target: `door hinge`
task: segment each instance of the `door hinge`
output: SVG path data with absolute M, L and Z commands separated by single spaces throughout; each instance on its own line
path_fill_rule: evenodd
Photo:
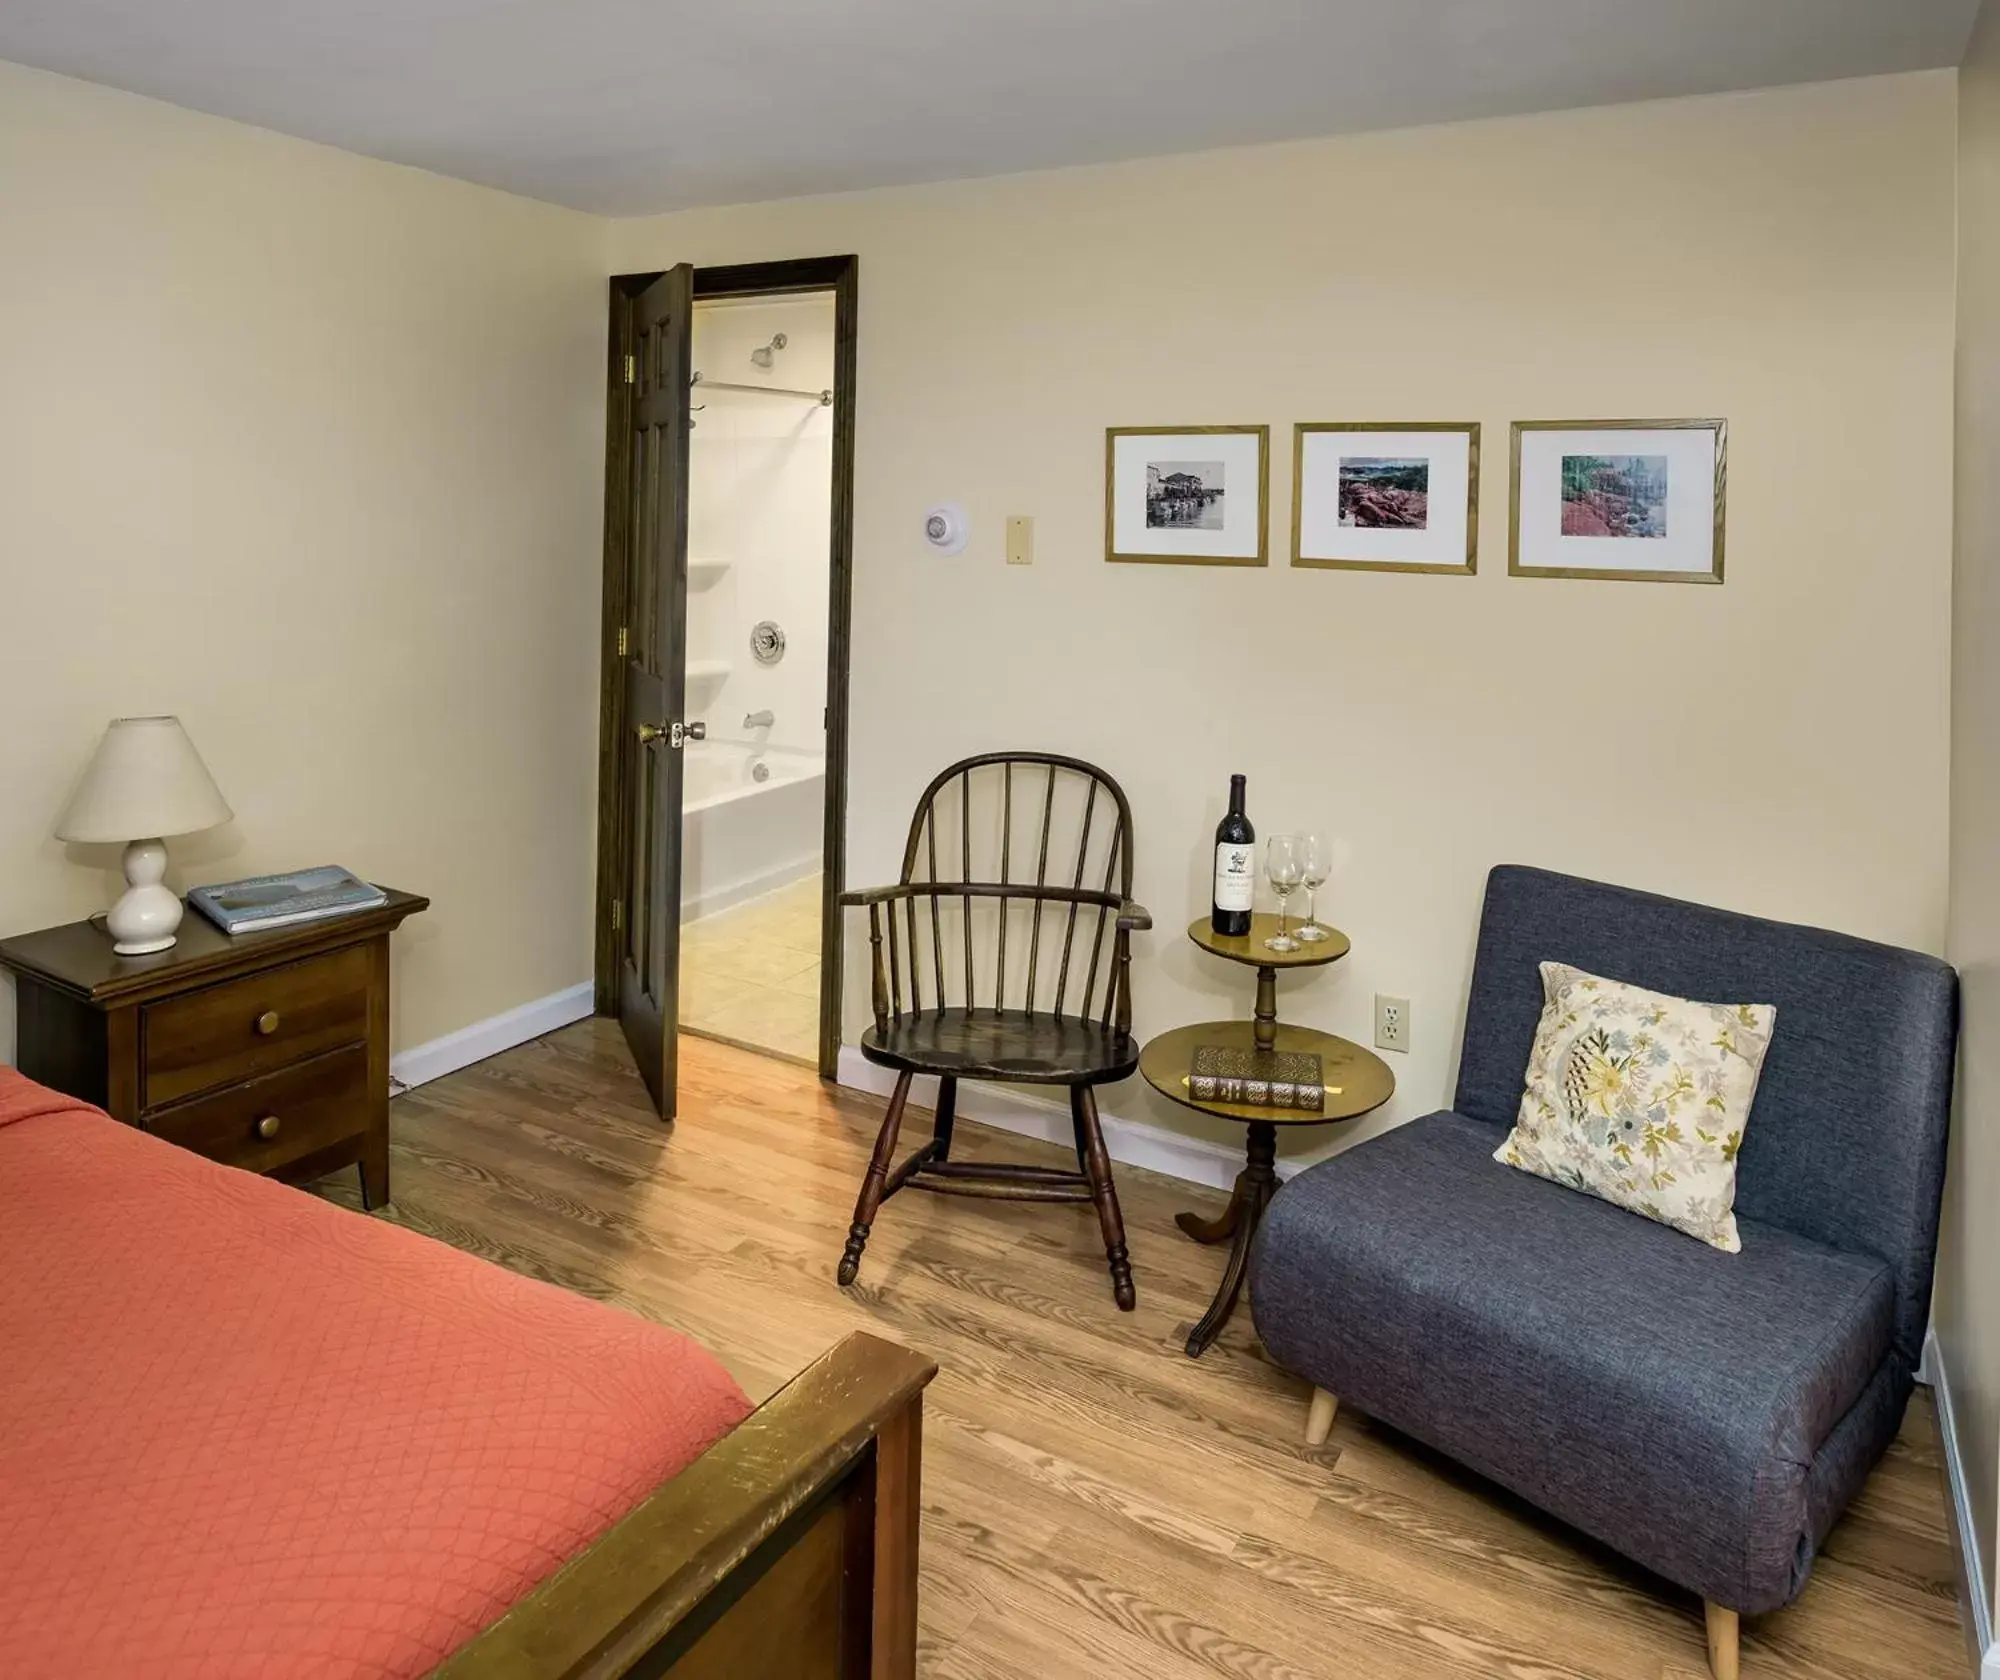
M 619 658 L 627 658 L 629 651 L 629 628 L 622 626 L 618 629 L 616 641 L 616 651 Z
M 621 899 L 614 898 L 611 905 L 611 928 L 614 933 L 621 931 L 623 922 L 623 905 Z
M 624 383 L 628 386 L 636 385 L 636 357 L 631 354 L 626 354 L 623 360 Z

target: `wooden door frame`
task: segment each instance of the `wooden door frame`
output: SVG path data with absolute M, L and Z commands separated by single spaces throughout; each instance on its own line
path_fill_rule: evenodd
M 831 500 L 829 514 L 829 590 L 819 1067 L 821 1078 L 834 1079 L 842 1034 L 843 922 L 838 897 L 844 881 L 849 719 L 857 284 L 858 259 L 851 255 L 696 268 L 695 300 L 831 290 L 835 301 Z M 628 727 L 619 634 L 630 622 L 625 594 L 629 571 L 629 445 L 633 396 L 624 379 L 625 358 L 633 351 L 632 303 L 663 271 L 614 276 L 609 285 L 604 543 L 603 548 L 597 873 L 595 901 L 595 1011 L 615 1013 L 618 941 L 611 910 L 623 887 L 628 839 L 619 816 L 625 804 L 619 745 Z

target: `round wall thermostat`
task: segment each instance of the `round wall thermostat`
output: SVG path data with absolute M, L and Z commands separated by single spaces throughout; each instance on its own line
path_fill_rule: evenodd
M 934 506 L 925 515 L 924 532 L 927 542 L 940 553 L 954 555 L 961 553 L 969 542 L 969 523 L 961 505 L 953 503 Z

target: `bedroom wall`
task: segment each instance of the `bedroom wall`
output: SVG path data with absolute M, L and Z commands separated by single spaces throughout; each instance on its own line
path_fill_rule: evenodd
M 108 905 L 117 861 L 110 849 L 65 848 L 48 833 L 107 719 L 131 712 L 178 712 L 237 813 L 229 829 L 172 844 L 176 885 L 334 860 L 435 900 L 397 939 L 395 1039 L 405 1047 L 589 978 L 607 232 L 602 221 L 3 63 L 0 67 L 0 858 L 0 930 L 18 932 Z M 12 997 L 0 997 L 0 1058 L 12 1052 Z
M 1323 822 L 1345 847 L 1324 907 L 1356 947 L 1332 972 L 1282 987 L 1286 1016 L 1366 1039 L 1376 991 L 1411 999 L 1413 1042 L 1393 1105 L 1323 1150 L 1447 1100 L 1484 872 L 1497 860 L 1527 861 L 1938 951 L 1944 937 L 1951 539 L 1954 81 L 1948 72 L 1390 133 L 981 181 L 694 212 L 618 224 L 612 258 L 620 271 L 857 251 L 860 269 L 851 883 L 892 878 L 911 804 L 928 774 L 963 753 L 1011 745 L 1066 749 L 1105 764 L 1136 807 L 1140 892 L 1159 920 L 1134 966 L 1139 1030 L 1249 1010 L 1249 976 L 1200 957 L 1179 932 L 1206 904 L 1211 839 L 1231 770 L 1245 770 L 1259 830 Z M 1106 425 L 1270 422 L 1273 554 L 1289 553 L 1290 427 L 1295 420 L 1478 419 L 1486 428 L 1477 578 L 1104 564 L 1102 460 Z M 1507 578 L 1507 424 L 1514 418 L 1723 415 L 1731 422 L 1727 584 L 1722 589 Z M 919 535 L 927 503 L 962 499 L 977 528 L 965 555 L 935 557 Z M 1108 1107 L 1186 1131 L 1202 1123 L 1127 1084 Z M 1035 565 L 1004 565 L 1003 518 L 1037 519 Z M 866 1015 L 859 938 L 849 942 L 849 1021 Z
M 1934 1316 L 1942 1384 L 1948 1387 L 1959 1452 L 1959 1480 L 1985 1603 L 1994 1599 L 2000 1501 L 2000 1159 L 2000 760 L 2000 671 L 1992 652 L 2000 632 L 2000 490 L 1992 466 L 2000 441 L 2000 5 L 1986 4 L 1960 79 L 1957 549 L 1954 594 L 1951 888 L 1946 954 L 1961 971 L 1962 1011 L 1959 1080 Z M 2000 1644 L 1988 1657 L 1988 1673 L 2000 1678 Z

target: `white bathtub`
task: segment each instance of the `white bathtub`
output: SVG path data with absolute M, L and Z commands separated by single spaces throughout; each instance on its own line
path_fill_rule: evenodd
M 817 872 L 822 867 L 825 782 L 824 756 L 774 747 L 759 752 L 745 741 L 689 742 L 685 750 L 683 806 L 682 922 L 697 920 Z M 766 779 L 758 781 L 754 772 L 759 762 L 769 770 Z

